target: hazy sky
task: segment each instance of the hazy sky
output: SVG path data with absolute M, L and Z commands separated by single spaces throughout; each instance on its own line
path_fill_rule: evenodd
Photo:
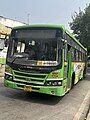
M 28 17 L 30 21 L 30 23 L 51 23 L 64 24 L 67 28 L 68 26 L 68 22 L 72 21 L 71 20 L 71 15 L 73 15 L 75 11 L 78 12 L 80 6 L 81 10 L 85 10 L 83 9 L 87 6 L 85 5 L 90 3 L 90 0 L 0 0 L 0 16 L 2 16 L 24 22 L 28 22 Z

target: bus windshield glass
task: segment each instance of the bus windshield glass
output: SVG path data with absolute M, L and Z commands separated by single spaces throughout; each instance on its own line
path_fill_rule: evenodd
M 60 30 L 14 30 L 13 32 L 12 30 L 11 39 L 11 43 L 10 56 L 14 57 L 21 59 L 19 58 L 27 59 L 28 62 L 28 60 L 41 61 L 49 61 L 49 64 L 51 60 L 51 64 L 54 60 L 54 63 L 57 63 L 59 55 L 58 57 L 58 55 L 59 47 L 57 38 L 60 37 Z

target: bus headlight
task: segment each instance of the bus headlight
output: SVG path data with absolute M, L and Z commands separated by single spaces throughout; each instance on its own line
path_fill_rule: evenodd
M 55 81 L 51 80 L 53 81 L 47 81 L 46 80 L 45 85 L 50 86 L 57 86 L 62 85 L 62 81 L 53 80 Z
M 8 80 L 13 80 L 12 70 L 10 66 L 6 65 L 5 66 L 5 77 L 4 78 Z
M 12 74 L 5 73 L 5 79 L 10 80 L 11 80 L 12 82 L 13 78 Z

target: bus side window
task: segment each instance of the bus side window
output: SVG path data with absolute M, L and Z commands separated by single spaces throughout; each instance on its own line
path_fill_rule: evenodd
M 69 52 L 71 48 L 71 46 L 69 45 L 67 45 L 67 52 Z
M 83 53 L 81 51 L 81 59 L 83 62 Z
M 76 49 L 74 49 L 74 61 L 76 61 Z
M 79 61 L 82 61 L 81 51 L 79 51 Z
M 74 61 L 78 61 L 78 50 L 74 49 Z
M 68 43 L 67 48 L 67 60 L 69 56 L 69 53 L 71 53 L 71 47 Z
M 76 61 L 80 60 L 79 59 L 78 49 L 77 51 L 76 49 Z
M 85 61 L 85 53 L 83 53 L 83 61 Z

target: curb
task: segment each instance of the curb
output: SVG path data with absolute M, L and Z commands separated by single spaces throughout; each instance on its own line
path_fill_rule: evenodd
M 89 114 L 88 112 L 87 119 L 85 120 L 90 120 L 90 108 L 89 110 Z
M 74 120 L 84 120 L 87 115 L 88 111 L 89 111 L 90 101 L 90 90 L 89 90 L 82 103 L 78 111 L 75 115 L 73 119 Z

